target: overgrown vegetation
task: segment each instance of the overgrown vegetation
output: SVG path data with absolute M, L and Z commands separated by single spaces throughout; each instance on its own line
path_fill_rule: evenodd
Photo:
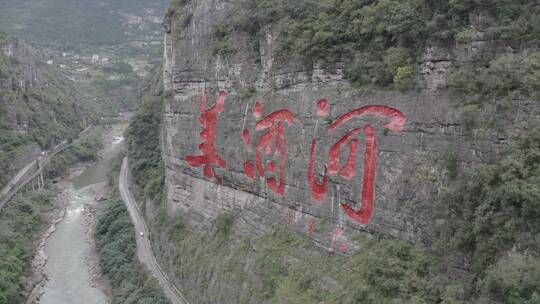
M 117 190 L 118 178 L 123 158 L 126 154 L 122 151 L 114 156 L 110 163 L 110 167 L 107 173 L 107 179 L 109 184 L 114 190 L 106 208 L 99 215 L 95 233 L 96 244 L 102 268 L 112 281 L 113 288 L 112 303 L 125 304 L 131 303 L 144 304 L 166 304 L 170 302 L 164 297 L 157 281 L 150 276 L 147 269 L 138 260 L 136 256 L 136 234 L 128 211 Z
M 484 58 L 478 65 L 466 64 L 459 65 L 454 68 L 448 80 L 448 87 L 462 106 L 463 112 L 463 123 L 467 129 L 474 129 L 477 125 L 478 109 L 484 104 L 495 101 L 499 106 L 499 113 L 511 111 L 516 101 L 529 98 L 538 99 L 540 90 L 540 51 L 514 54 L 505 54 L 493 57 Z
M 296 57 L 309 65 L 317 62 L 330 63 L 344 61 L 350 67 L 347 71 L 348 78 L 361 85 L 390 86 L 395 81 L 397 87 L 404 78 L 404 71 L 412 79 L 414 58 L 418 47 L 425 42 L 428 31 L 422 27 L 429 17 L 428 7 L 423 7 L 421 1 L 389 1 L 365 2 L 336 0 L 318 1 L 312 0 L 290 1 L 260 1 L 238 1 L 235 13 L 216 29 L 215 34 L 220 51 L 214 53 L 224 55 L 231 54 L 234 43 L 227 43 L 234 32 L 245 32 L 252 38 L 254 50 L 258 52 L 258 42 L 269 27 L 277 35 L 279 44 L 277 52 L 278 57 Z M 222 52 L 223 45 L 228 45 L 227 52 Z
M 235 52 L 235 33 L 246 33 L 252 40 L 253 51 L 258 52 L 258 44 L 269 28 L 278 38 L 277 55 L 286 58 L 295 57 L 310 65 L 317 62 L 331 64 L 344 61 L 346 68 L 346 76 L 355 83 L 362 86 L 393 87 L 400 89 L 412 89 L 418 74 L 416 63 L 427 45 L 451 46 L 457 41 L 461 42 L 475 39 L 479 31 L 483 34 L 483 40 L 498 41 L 519 50 L 529 47 L 537 47 L 540 40 L 540 13 L 536 0 L 458 0 L 454 1 L 394 0 L 368 0 L 364 1 L 342 0 L 301 0 L 289 1 L 239 0 L 234 2 L 235 7 L 223 23 L 216 27 L 214 36 L 217 41 L 214 55 L 229 55 Z M 172 4 L 166 18 L 183 18 L 183 11 L 191 2 L 184 0 L 176 0 Z M 470 29 L 473 22 L 476 29 Z
M 159 287 L 154 280 L 150 280 L 142 266 L 136 262 L 135 253 L 136 244 L 133 226 L 126 208 L 116 195 L 112 200 L 111 204 L 100 218 L 96 235 L 103 267 L 113 280 L 115 298 L 113 303 L 169 303 L 159 291 Z M 138 201 L 143 202 L 148 198 L 159 204 L 162 200 L 164 181 L 164 171 L 160 146 L 160 130 L 161 112 L 164 95 L 161 80 L 161 73 L 156 67 L 149 78 L 140 89 L 137 97 L 138 105 L 136 113 L 125 133 L 126 139 L 127 155 L 129 159 L 130 172 L 133 178 L 134 185 L 133 189 Z M 111 169 L 108 173 L 109 184 L 116 185 L 123 154 L 119 154 L 111 163 Z M 226 228 L 229 224 L 226 220 L 222 225 Z
M 191 20 L 192 16 L 192 13 L 187 11 L 187 8 L 189 4 L 193 3 L 193 0 L 172 0 L 169 6 L 169 8 L 165 14 L 164 19 L 164 24 L 170 28 L 173 19 L 177 22 L 182 26 L 187 26 Z
M 99 117 L 105 116 L 104 111 L 111 110 L 111 106 L 102 104 L 102 101 L 89 96 L 83 91 L 76 89 L 70 81 L 59 73 L 39 61 L 27 46 L 13 38 L 4 35 L 0 39 L 0 45 L 14 45 L 11 57 L 0 52 L 0 101 L 1 105 L 0 114 L 0 184 L 4 184 L 20 166 L 25 157 L 33 152 L 38 154 L 40 150 L 48 150 L 65 140 L 69 141 L 77 137 L 80 131 L 90 124 L 97 121 Z
M 537 303 L 540 296 L 540 284 L 535 281 L 540 275 L 538 267 L 540 260 L 540 183 L 540 126 L 536 126 L 523 135 L 508 151 L 502 160 L 493 164 L 482 165 L 472 170 L 458 181 L 457 185 L 444 194 L 435 209 L 436 215 L 438 247 L 441 252 L 461 252 L 470 257 L 471 269 L 468 280 L 469 284 L 463 284 L 464 298 L 480 294 L 489 303 Z M 530 269 L 520 266 L 526 262 L 531 265 Z M 507 273 L 503 270 L 512 268 Z
M 453 304 L 478 303 L 537 303 L 540 298 L 540 260 L 538 256 L 538 228 L 508 231 L 515 226 L 526 228 L 537 224 L 532 221 L 536 211 L 522 224 L 515 223 L 524 219 L 511 214 L 508 222 L 487 220 L 485 224 L 479 224 L 480 218 L 486 218 L 485 214 L 465 208 L 477 217 L 477 221 L 446 214 L 446 223 L 457 229 L 442 238 L 436 250 L 393 239 L 356 239 L 363 249 L 349 257 L 320 252 L 308 238 L 285 227 L 278 228 L 273 232 L 253 241 L 244 240 L 240 242 L 232 236 L 232 230 L 223 228 L 234 224 L 234 217 L 222 213 L 211 228 L 204 233 L 190 229 L 180 217 L 172 218 L 162 212 L 158 215 L 157 232 L 174 245 L 175 253 L 167 258 L 177 267 L 172 272 L 178 278 L 190 278 L 182 282 L 189 298 L 221 303 L 249 303 L 255 300 L 261 303 L 445 303 Z M 451 268 L 446 260 L 461 250 L 469 251 L 473 248 L 473 269 L 463 277 L 450 275 Z M 459 214 L 466 214 L 463 210 L 455 211 L 460 201 L 456 199 L 450 208 Z M 463 235 L 468 233 L 476 236 L 466 238 L 468 247 L 463 247 Z M 505 216 L 493 212 L 493 218 L 499 219 Z M 508 253 L 512 247 L 517 247 L 513 253 Z
M 33 143 L 31 139 L 27 136 L 18 135 L 13 132 L 9 131 L 4 131 L 0 129 L 0 172 L 4 173 L 0 175 L 0 185 L 4 185 L 11 177 L 11 174 L 17 170 L 16 165 L 12 162 L 18 156 L 24 155 L 27 153 L 31 153 L 32 150 L 38 148 L 37 144 Z
M 260 303 L 391 303 L 436 303 L 437 290 L 430 281 L 435 259 L 423 248 L 414 246 L 398 240 L 363 241 L 364 250 L 350 257 L 321 253 L 309 239 L 285 227 L 278 228 L 274 231 L 254 241 L 237 241 L 231 238 L 232 231 L 223 228 L 223 222 L 230 223 L 235 218 L 225 214 L 220 215 L 209 232 L 201 234 L 188 228 L 179 217 L 173 219 L 161 213 L 156 229 L 174 244 L 176 255 L 169 257 L 176 267 L 173 271 L 177 278 L 189 277 L 191 283 L 183 288 L 190 297 L 213 302 L 253 303 L 253 299 Z
M 96 230 L 96 243 L 100 257 L 100 263 L 104 272 L 111 279 L 113 286 L 112 303 L 125 304 L 133 303 L 142 304 L 165 304 L 169 303 L 162 293 L 158 283 L 155 279 L 150 278 L 146 269 L 143 265 L 139 263 L 136 257 L 136 243 L 134 227 L 128 212 L 122 200 L 116 194 L 109 202 L 107 207 L 100 216 Z
M 33 194 L 18 196 L 1 210 L 0 215 L 0 304 L 17 304 L 26 302 L 25 293 L 27 278 L 31 272 L 31 261 L 34 256 L 36 249 L 36 245 L 49 220 L 48 219 L 54 209 L 54 199 L 57 192 L 55 189 L 46 189 Z
M 53 177 L 65 174 L 70 167 L 78 162 L 96 161 L 98 157 L 98 153 L 103 146 L 102 137 L 103 130 L 99 128 L 75 142 L 63 151 L 51 158 L 50 163 L 46 164 L 46 174 L 51 177 Z
M 152 75 L 140 90 L 138 97 L 139 103 L 136 113 L 126 132 L 126 140 L 131 173 L 137 186 L 135 190 L 138 198 L 146 197 L 152 199 L 157 203 L 161 202 L 162 198 L 164 178 L 164 172 L 163 163 L 161 158 L 160 139 L 160 125 L 164 95 L 161 82 L 161 74 L 158 68 L 153 70 Z

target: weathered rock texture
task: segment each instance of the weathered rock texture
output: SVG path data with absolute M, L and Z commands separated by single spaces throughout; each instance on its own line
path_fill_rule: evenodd
M 162 123 L 162 151 L 166 167 L 166 197 L 170 212 L 182 212 L 192 225 L 203 227 L 225 211 L 241 214 L 236 229 L 250 236 L 260 235 L 274 225 L 292 223 L 298 230 L 305 230 L 309 220 L 325 221 L 336 227 L 345 226 L 345 238 L 353 231 L 379 232 L 411 241 L 431 242 L 430 208 L 433 199 L 446 179 L 446 159 L 457 157 L 463 165 L 485 161 L 497 154 L 501 147 L 495 135 L 476 136 L 466 133 L 461 125 L 459 113 L 444 91 L 435 92 L 436 87 L 444 84 L 452 56 L 449 51 L 435 47 L 427 49 L 419 68 L 425 80 L 424 91 L 405 94 L 393 91 L 364 93 L 357 91 L 345 80 L 339 62 L 331 69 L 304 66 L 295 62 L 280 62 L 274 58 L 275 38 L 270 31 L 260 42 L 259 54 L 252 51 L 245 37 L 236 36 L 238 52 L 228 57 L 213 56 L 214 41 L 213 30 L 224 17 L 231 4 L 225 1 L 203 0 L 185 8 L 185 13 L 192 16 L 187 25 L 173 23 L 165 38 L 164 87 L 173 93 L 166 99 Z M 318 139 L 316 171 L 322 173 L 330 147 L 350 129 L 371 124 L 377 129 L 378 152 L 374 213 L 369 225 L 360 225 L 347 218 L 339 207 L 340 203 L 346 203 L 356 208 L 360 207 L 362 185 L 364 138 L 360 137 L 361 145 L 355 177 L 350 181 L 331 176 L 330 189 L 325 204 L 319 205 L 313 201 L 308 181 L 308 166 L 311 139 Z M 290 126 L 284 126 L 288 144 L 285 172 L 286 187 L 284 195 L 280 196 L 270 191 L 264 180 L 256 177 L 252 183 L 244 173 L 244 162 L 255 161 L 256 142 L 263 133 L 255 130 L 255 124 L 260 120 L 251 115 L 257 100 L 264 108 L 263 117 L 275 111 L 286 109 L 292 112 L 297 120 Z M 199 121 L 199 97 L 207 95 L 207 108 L 213 106 L 219 89 L 228 92 L 223 110 L 217 117 L 216 149 L 219 156 L 226 161 L 226 169 L 213 166 L 219 181 L 206 179 L 202 167 L 192 167 L 185 161 L 188 156 L 201 154 L 198 145 L 202 143 L 200 135 L 203 129 Z M 328 133 L 329 123 L 349 111 L 367 105 L 385 105 L 401 110 L 408 118 L 403 131 L 397 133 L 383 129 L 385 119 L 368 118 L 352 120 L 333 134 Z M 330 102 L 330 113 L 326 119 L 316 116 L 316 102 L 324 97 Z M 314 233 L 314 239 L 327 247 L 330 243 L 332 229 L 326 234 Z M 251 133 L 251 147 L 247 148 L 241 139 L 244 127 Z M 343 148 L 342 165 L 347 156 Z
M 236 37 L 238 52 L 227 57 L 215 56 L 213 32 L 232 5 L 226 1 L 202 0 L 184 8 L 184 14 L 191 16 L 172 23 L 165 36 L 164 88 L 167 92 L 162 120 L 161 139 L 166 178 L 166 203 L 169 214 L 180 214 L 189 225 L 205 232 L 220 213 L 235 213 L 233 239 L 254 239 L 271 231 L 277 225 L 288 225 L 299 232 L 309 234 L 310 222 L 316 226 L 311 238 L 323 250 L 332 250 L 333 238 L 338 228 L 345 228 L 340 240 L 351 254 L 362 246 L 353 239 L 360 234 L 383 234 L 411 242 L 429 245 L 433 243 L 433 203 L 457 170 L 495 159 L 505 149 L 506 139 L 519 132 L 519 122 L 529 120 L 533 111 L 538 111 L 538 104 L 533 101 L 513 100 L 511 120 L 501 118 L 496 102 L 483 106 L 479 123 L 498 122 L 499 127 L 468 129 L 464 125 L 460 105 L 450 97 L 444 88 L 451 64 L 473 62 L 485 52 L 504 52 L 504 48 L 491 41 L 482 42 L 480 32 L 477 40 L 461 42 L 451 49 L 435 46 L 426 49 L 417 66 L 423 82 L 421 90 L 405 93 L 394 91 L 358 91 L 343 77 L 343 64 L 338 62 L 328 69 L 317 66 L 307 67 L 293 60 L 283 62 L 275 58 L 276 39 L 270 30 L 260 42 L 256 53 L 247 38 L 240 35 Z M 374 212 L 369 224 L 361 225 L 348 218 L 339 206 L 343 202 L 356 209 L 360 208 L 361 200 L 365 136 L 358 137 L 361 143 L 355 177 L 349 181 L 339 177 L 330 177 L 329 195 L 322 205 L 313 201 L 308 179 L 310 143 L 317 138 L 315 172 L 322 173 L 328 160 L 328 149 L 348 131 L 369 124 L 375 126 L 378 145 Z M 285 108 L 295 115 L 294 123 L 284 128 L 288 144 L 285 171 L 286 186 L 283 196 L 276 195 L 259 175 L 252 181 L 245 175 L 244 164 L 248 161 L 255 162 L 256 145 L 264 131 L 257 131 L 254 125 L 266 115 Z M 217 178 L 204 177 L 203 166 L 193 168 L 187 161 L 188 157 L 200 155 L 201 133 L 204 129 L 200 122 L 199 98 L 207 95 L 206 109 L 214 105 L 219 90 L 227 92 L 223 111 L 217 114 L 216 140 L 215 145 L 217 153 L 226 163 L 226 169 L 212 164 Z M 385 131 L 386 120 L 373 117 L 351 120 L 333 133 L 328 132 L 329 123 L 347 112 L 368 105 L 384 105 L 398 109 L 406 115 L 407 121 L 402 132 Z M 214 291 L 236 288 L 224 282 L 213 282 L 207 291 L 198 284 L 206 278 L 193 276 L 175 277 L 175 271 L 171 269 L 171 275 L 180 286 L 190 289 L 200 303 L 234 302 L 235 292 L 223 292 L 231 298 L 223 302 L 212 296 Z M 182 254 L 162 236 L 158 236 L 157 241 L 162 261 L 170 269 L 175 267 L 175 258 Z M 329 115 L 324 119 L 316 115 L 316 102 L 323 98 L 329 100 Z M 257 100 L 262 105 L 263 114 L 260 119 L 252 116 Z M 244 129 L 249 130 L 251 142 L 247 148 L 243 140 Z M 456 257 L 456 267 L 466 269 L 460 257 Z M 344 148 L 341 154 L 341 166 L 348 157 Z M 264 158 L 279 161 L 278 156 Z

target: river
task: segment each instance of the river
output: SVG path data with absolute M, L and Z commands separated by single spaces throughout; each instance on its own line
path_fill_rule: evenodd
M 48 279 L 43 291 L 40 301 L 41 304 L 108 304 L 107 296 L 100 290 L 92 286 L 91 277 L 87 260 L 91 248 L 87 238 L 87 227 L 85 223 L 85 205 L 95 202 L 96 196 L 100 196 L 106 182 L 106 174 L 111 160 L 121 147 L 123 143 L 122 135 L 126 125 L 114 125 L 106 137 L 106 141 L 101 160 L 86 169 L 79 175 L 70 180 L 69 203 L 66 210 L 64 219 L 56 226 L 56 230 L 46 242 L 45 251 L 48 259 L 45 269 Z

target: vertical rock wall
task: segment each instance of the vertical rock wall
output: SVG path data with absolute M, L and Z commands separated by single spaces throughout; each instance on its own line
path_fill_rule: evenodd
M 230 12 L 231 2 L 217 0 L 200 0 L 187 5 L 183 10 L 184 17 L 174 20 L 165 36 L 164 86 L 169 93 L 166 97 L 162 123 L 162 151 L 166 169 L 166 197 L 169 211 L 181 213 L 192 225 L 203 229 L 222 212 L 232 212 L 238 214 L 235 232 L 254 237 L 260 235 L 275 225 L 283 224 L 308 233 L 311 225 L 330 227 L 313 234 L 313 239 L 324 247 L 331 246 L 332 236 L 338 228 L 344 228 L 343 240 L 357 233 L 383 233 L 414 242 L 431 243 L 431 205 L 448 178 L 448 159 L 458 159 L 458 165 L 465 166 L 489 160 L 500 152 L 501 146 L 496 134 L 466 134 L 457 111 L 445 92 L 435 89 L 445 82 L 451 61 L 450 51 L 438 48 L 428 48 L 419 67 L 425 81 L 425 89 L 405 94 L 394 91 L 365 92 L 356 90 L 343 77 L 342 63 L 337 62 L 331 68 L 307 67 L 292 59 L 282 63 L 274 57 L 275 38 L 270 31 L 259 42 L 259 50 L 254 50 L 247 38 L 240 35 L 235 37 L 237 52 L 227 57 L 214 55 L 215 40 L 213 32 Z M 358 141 L 358 158 L 351 179 L 329 175 L 327 198 L 322 203 L 314 200 L 308 177 L 312 139 L 317 141 L 313 163 L 316 180 L 321 183 L 325 165 L 329 162 L 329 149 L 350 130 L 372 126 L 377 143 L 373 214 L 368 224 L 359 223 L 348 216 L 340 205 L 345 204 L 356 210 L 362 209 L 364 162 L 367 140 L 362 132 L 354 138 Z M 267 179 L 273 176 L 279 189 L 281 154 L 261 155 L 265 177 L 261 177 L 255 162 L 258 144 L 265 140 L 263 135 L 271 129 L 256 125 L 268 114 L 287 110 L 295 119 L 289 123 L 283 123 L 283 136 L 287 143 L 286 159 L 283 164 L 285 184 L 282 195 L 272 190 Z M 391 121 L 387 116 L 367 115 L 351 119 L 330 132 L 330 125 L 341 116 L 354 110 L 371 105 L 384 106 L 399 110 L 407 118 L 403 130 L 396 132 L 384 126 Z M 206 155 L 201 152 L 213 144 L 210 154 L 216 156 L 205 175 L 204 164 L 194 164 L 193 157 Z M 317 101 L 328 100 L 328 116 L 317 115 Z M 345 165 L 348 156 L 347 141 L 339 151 L 340 167 Z M 208 115 L 216 115 L 215 134 L 202 132 L 213 124 Z M 203 119 L 201 115 L 200 96 L 206 96 L 205 110 L 210 110 Z M 216 99 L 220 91 L 227 92 L 221 109 Z

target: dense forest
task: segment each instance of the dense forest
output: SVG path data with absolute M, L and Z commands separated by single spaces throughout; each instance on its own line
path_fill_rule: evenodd
M 132 303 L 165 304 L 169 303 L 162 293 L 156 280 L 150 277 L 146 268 L 137 261 L 135 253 L 136 249 L 135 231 L 127 210 L 124 204 L 116 194 L 101 215 L 97 227 L 96 236 L 97 246 L 100 256 L 101 265 L 105 274 L 107 274 L 112 281 L 113 288 L 112 303 Z

